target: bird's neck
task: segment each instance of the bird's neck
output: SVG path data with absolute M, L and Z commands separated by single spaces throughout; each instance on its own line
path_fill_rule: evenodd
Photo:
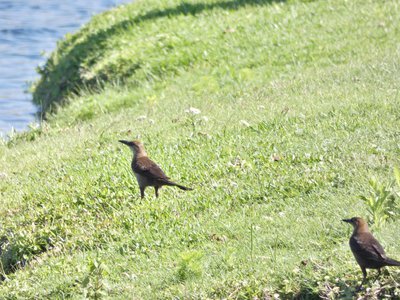
M 143 157 L 147 157 L 147 153 L 143 150 L 142 151 L 134 152 L 134 156 L 133 159 L 136 160 Z
M 359 225 L 356 229 L 355 227 L 353 234 L 368 233 L 370 233 L 369 229 L 367 224 L 363 224 Z

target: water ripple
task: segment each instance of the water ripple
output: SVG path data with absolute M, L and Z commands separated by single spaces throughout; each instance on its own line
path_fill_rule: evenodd
M 91 16 L 118 4 L 130 2 L 129 0 L 67 1 L 41 0 L 15 0 L 11 1 L 3 0 L 0 3 L 0 124 L 0 137 L 13 129 L 18 130 L 23 130 L 27 128 L 28 124 L 34 122 L 37 108 L 33 105 L 31 95 L 26 93 L 29 83 L 34 81 L 38 76 L 35 71 L 36 67 L 43 64 L 45 59 L 39 54 L 43 52 L 48 53 L 55 49 L 57 40 L 63 37 L 66 33 L 73 32 L 89 20 Z

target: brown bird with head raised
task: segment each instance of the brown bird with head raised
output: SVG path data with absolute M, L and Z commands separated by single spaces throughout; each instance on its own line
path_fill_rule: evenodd
M 361 287 L 365 281 L 367 276 L 366 269 L 378 269 L 378 277 L 381 273 L 381 268 L 385 266 L 400 266 L 400 262 L 390 258 L 386 256 L 385 252 L 383 248 L 370 232 L 366 221 L 358 217 L 354 217 L 350 219 L 343 219 L 342 221 L 352 224 L 354 229 L 349 241 L 350 247 L 356 260 L 361 268 L 363 275 L 363 280 L 360 286 Z
M 132 150 L 133 154 L 133 159 L 131 165 L 133 171 L 137 179 L 140 188 L 141 198 L 145 197 L 144 196 L 145 187 L 152 186 L 155 188 L 155 194 L 158 198 L 158 189 L 165 185 L 171 186 L 175 186 L 183 190 L 192 190 L 192 189 L 176 183 L 169 179 L 158 165 L 148 158 L 147 154 L 143 145 L 140 141 L 130 141 L 120 140 L 118 141 L 128 146 Z

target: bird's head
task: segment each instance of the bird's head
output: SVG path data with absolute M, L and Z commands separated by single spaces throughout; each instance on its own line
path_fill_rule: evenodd
M 343 219 L 342 221 L 349 223 L 353 226 L 354 230 L 361 231 L 368 231 L 368 227 L 367 222 L 363 219 L 359 217 L 354 217 L 350 219 Z
M 132 150 L 135 155 L 143 155 L 141 156 L 147 155 L 144 148 L 143 144 L 139 141 L 138 140 L 132 141 L 120 140 L 118 141 L 126 145 Z

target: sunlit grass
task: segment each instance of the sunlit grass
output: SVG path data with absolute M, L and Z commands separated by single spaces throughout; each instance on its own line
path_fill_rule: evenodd
M 60 45 L 55 57 L 61 59 L 72 51 L 80 65 L 68 66 L 68 73 L 84 72 L 112 82 L 100 88 L 95 83 L 72 77 L 71 87 L 78 83 L 79 96 L 70 96 L 68 105 L 49 117 L 45 126 L 15 137 L 0 147 L 0 201 L 1 263 L 4 272 L 0 298 L 23 298 L 102 297 L 126 299 L 207 298 L 251 299 L 279 295 L 283 298 L 351 297 L 362 275 L 347 244 L 351 229 L 340 222 L 343 217 L 367 216 L 367 208 L 359 196 L 368 194 L 370 177 L 386 182 L 393 180 L 393 167 L 399 164 L 399 61 L 397 24 L 400 15 L 397 2 L 353 1 L 278 2 L 250 1 L 225 2 L 209 1 L 208 7 L 171 1 L 160 8 L 153 3 L 137 1 L 130 6 L 96 18 L 79 33 Z M 142 201 L 130 167 L 131 153 L 117 142 L 122 138 L 142 139 L 150 156 L 172 179 L 194 187 L 190 192 L 164 187 L 156 200 L 151 192 Z M 398 221 L 394 220 L 374 232 L 392 258 L 400 257 Z M 42 89 L 59 89 L 57 78 L 68 65 L 55 65 L 48 70 L 51 79 Z M 394 294 L 399 291 L 390 276 L 383 276 L 383 291 Z M 93 33 L 103 32 L 103 44 L 94 44 Z M 142 67 L 133 73 L 126 70 L 138 59 Z M 80 39 L 92 41 L 85 48 L 77 45 Z M 391 274 L 395 280 L 399 272 L 392 268 Z M 155 16 L 146 20 L 136 16 Z M 375 291 L 380 288 L 371 280 Z

